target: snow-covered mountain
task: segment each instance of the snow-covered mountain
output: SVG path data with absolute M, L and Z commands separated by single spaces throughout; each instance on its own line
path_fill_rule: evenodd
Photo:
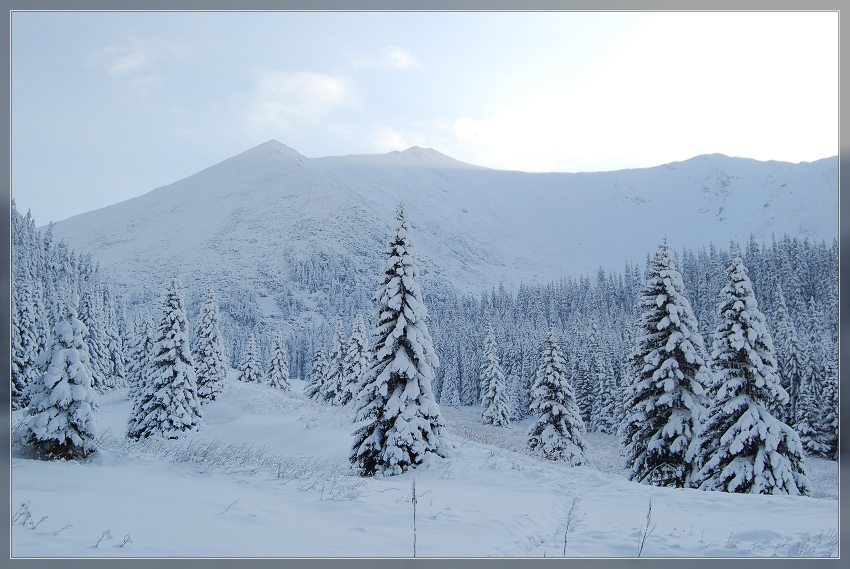
M 415 148 L 378 155 L 308 158 L 274 139 L 184 179 L 130 200 L 55 223 L 54 234 L 77 250 L 91 253 L 126 295 L 152 288 L 159 295 L 167 278 L 178 269 L 186 282 L 242 283 L 261 295 L 279 293 L 294 275 L 323 270 L 324 265 L 352 273 L 352 281 L 372 288 L 396 205 L 404 201 L 411 220 L 426 294 L 444 284 L 459 291 L 476 293 L 495 284 L 541 283 L 564 276 L 593 273 L 599 267 L 621 271 L 626 261 L 641 262 L 665 235 L 673 248 L 706 246 L 710 241 L 726 247 L 731 239 L 744 244 L 752 232 L 758 241 L 770 242 L 772 234 L 831 240 L 838 235 L 838 158 L 798 164 L 707 155 L 658 167 L 598 173 L 531 173 L 495 170 L 462 163 L 431 149 Z

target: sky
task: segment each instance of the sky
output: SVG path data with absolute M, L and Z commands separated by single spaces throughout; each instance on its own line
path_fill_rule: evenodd
M 502 13 L 304 12 L 14 12 L 11 25 L 12 101 L 12 195 L 20 212 L 31 210 L 38 226 L 123 201 L 181 179 L 273 138 L 309 157 L 383 153 L 417 146 L 433 148 L 458 160 L 486 167 L 533 172 L 591 172 L 655 166 L 710 153 L 764 160 L 809 161 L 838 155 L 838 12 L 594 12 Z

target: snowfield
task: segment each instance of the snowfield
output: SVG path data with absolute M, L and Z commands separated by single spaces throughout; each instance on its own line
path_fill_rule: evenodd
M 405 474 L 381 479 L 352 476 L 348 456 L 353 438 L 353 408 L 317 404 L 301 394 L 305 382 L 293 378 L 293 393 L 236 381 L 237 372 L 232 370 L 220 399 L 204 406 L 204 428 L 177 441 L 150 439 L 137 443 L 123 437 L 132 406 L 124 388 L 100 396 L 97 418 L 99 451 L 83 462 L 31 460 L 17 444 L 12 450 L 12 557 L 412 557 L 415 549 L 411 484 L 416 478 L 416 557 L 635 557 L 646 534 L 640 557 L 836 557 L 838 553 L 838 467 L 834 461 L 807 459 L 813 497 L 743 495 L 638 485 L 625 479 L 616 438 L 596 433 L 585 434 L 590 465 L 575 468 L 533 457 L 525 452 L 526 433 L 532 418 L 506 428 L 482 425 L 479 407 L 443 408 L 445 438 L 453 447 L 449 458 L 432 460 Z M 22 412 L 12 413 L 13 441 L 20 440 Z

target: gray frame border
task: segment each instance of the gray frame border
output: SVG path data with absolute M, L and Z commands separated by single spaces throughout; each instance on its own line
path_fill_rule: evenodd
M 135 11 L 238 11 L 249 10 L 370 11 L 751 11 L 840 11 L 840 0 L 781 0 L 777 1 L 753 0 L 597 0 L 370 0 L 170 0 L 0 0 L 8 19 L 2 57 L 4 76 L 10 81 L 11 11 L 112 10 Z M 30 560 L 10 559 L 8 566 L 3 552 L 0 556 L 5 567 L 74 567 L 111 566 L 158 567 L 184 566 L 209 568 L 264 567 L 345 567 L 349 569 L 392 567 L 490 567 L 503 568 L 524 567 L 529 563 L 550 565 L 567 563 L 572 567 L 653 567 L 660 565 L 696 564 L 700 567 L 723 566 L 732 569 L 772 563 L 793 567 L 818 567 L 838 565 L 839 560 L 737 559 L 569 559 L 315 559 L 56 559 Z M 10 512 L 11 481 L 9 444 L 10 412 L 9 390 L 10 372 L 10 211 L 11 189 L 10 166 L 11 117 L 8 111 L 2 115 L 2 128 L 10 134 L 2 140 L 2 169 L 6 198 L 3 202 L 2 228 L 3 276 L 0 292 L 7 302 L 0 302 L 0 312 L 4 325 L 0 330 L 0 359 L 4 372 L 4 381 L 0 396 L 0 447 L 3 477 L 9 491 L 3 493 L 2 503 L 6 511 Z M 850 200 L 839 200 L 840 264 L 840 298 L 846 298 L 850 288 L 844 277 L 850 269 L 850 229 L 841 228 L 840 216 L 850 205 Z M 850 134 L 847 116 L 842 117 L 839 109 L 839 197 L 845 197 L 840 171 L 850 172 Z M 840 426 L 840 485 L 847 488 L 850 480 L 846 465 L 849 454 L 846 422 Z M 844 71 L 850 58 L 844 56 L 850 43 L 840 31 L 839 72 Z M 840 309 L 840 339 L 849 337 L 848 319 Z M 850 363 L 843 339 L 840 343 L 840 369 L 847 369 Z M 840 396 L 840 416 L 848 416 L 849 398 L 846 390 Z M 840 516 L 850 512 L 845 494 L 839 497 Z M 840 551 L 847 546 L 847 531 L 842 529 L 839 521 Z M 9 516 L 1 523 L 6 539 L 10 539 Z M 10 111 L 10 91 L 8 83 L 2 97 Z M 847 74 L 841 74 L 839 90 L 846 94 L 850 91 L 842 89 Z

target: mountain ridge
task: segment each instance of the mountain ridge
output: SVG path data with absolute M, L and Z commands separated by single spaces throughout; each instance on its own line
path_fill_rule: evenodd
M 396 205 L 404 200 L 411 219 L 426 288 L 437 282 L 463 292 L 475 292 L 500 282 L 512 287 L 594 272 L 599 267 L 621 271 L 625 262 L 641 262 L 665 234 L 673 248 L 707 246 L 709 242 L 746 241 L 752 232 L 761 243 L 775 234 L 824 239 L 837 237 L 837 157 L 795 164 L 711 154 L 654 167 L 605 172 L 537 173 L 498 170 L 466 164 L 432 149 L 416 147 L 382 154 L 308 158 L 274 138 L 180 180 L 124 202 L 56 222 L 53 232 L 78 250 L 91 253 L 127 291 L 157 286 L 175 269 L 201 279 L 215 273 L 250 281 L 265 271 L 285 280 L 295 265 L 323 255 L 350 267 L 364 284 L 379 270 L 381 253 Z

